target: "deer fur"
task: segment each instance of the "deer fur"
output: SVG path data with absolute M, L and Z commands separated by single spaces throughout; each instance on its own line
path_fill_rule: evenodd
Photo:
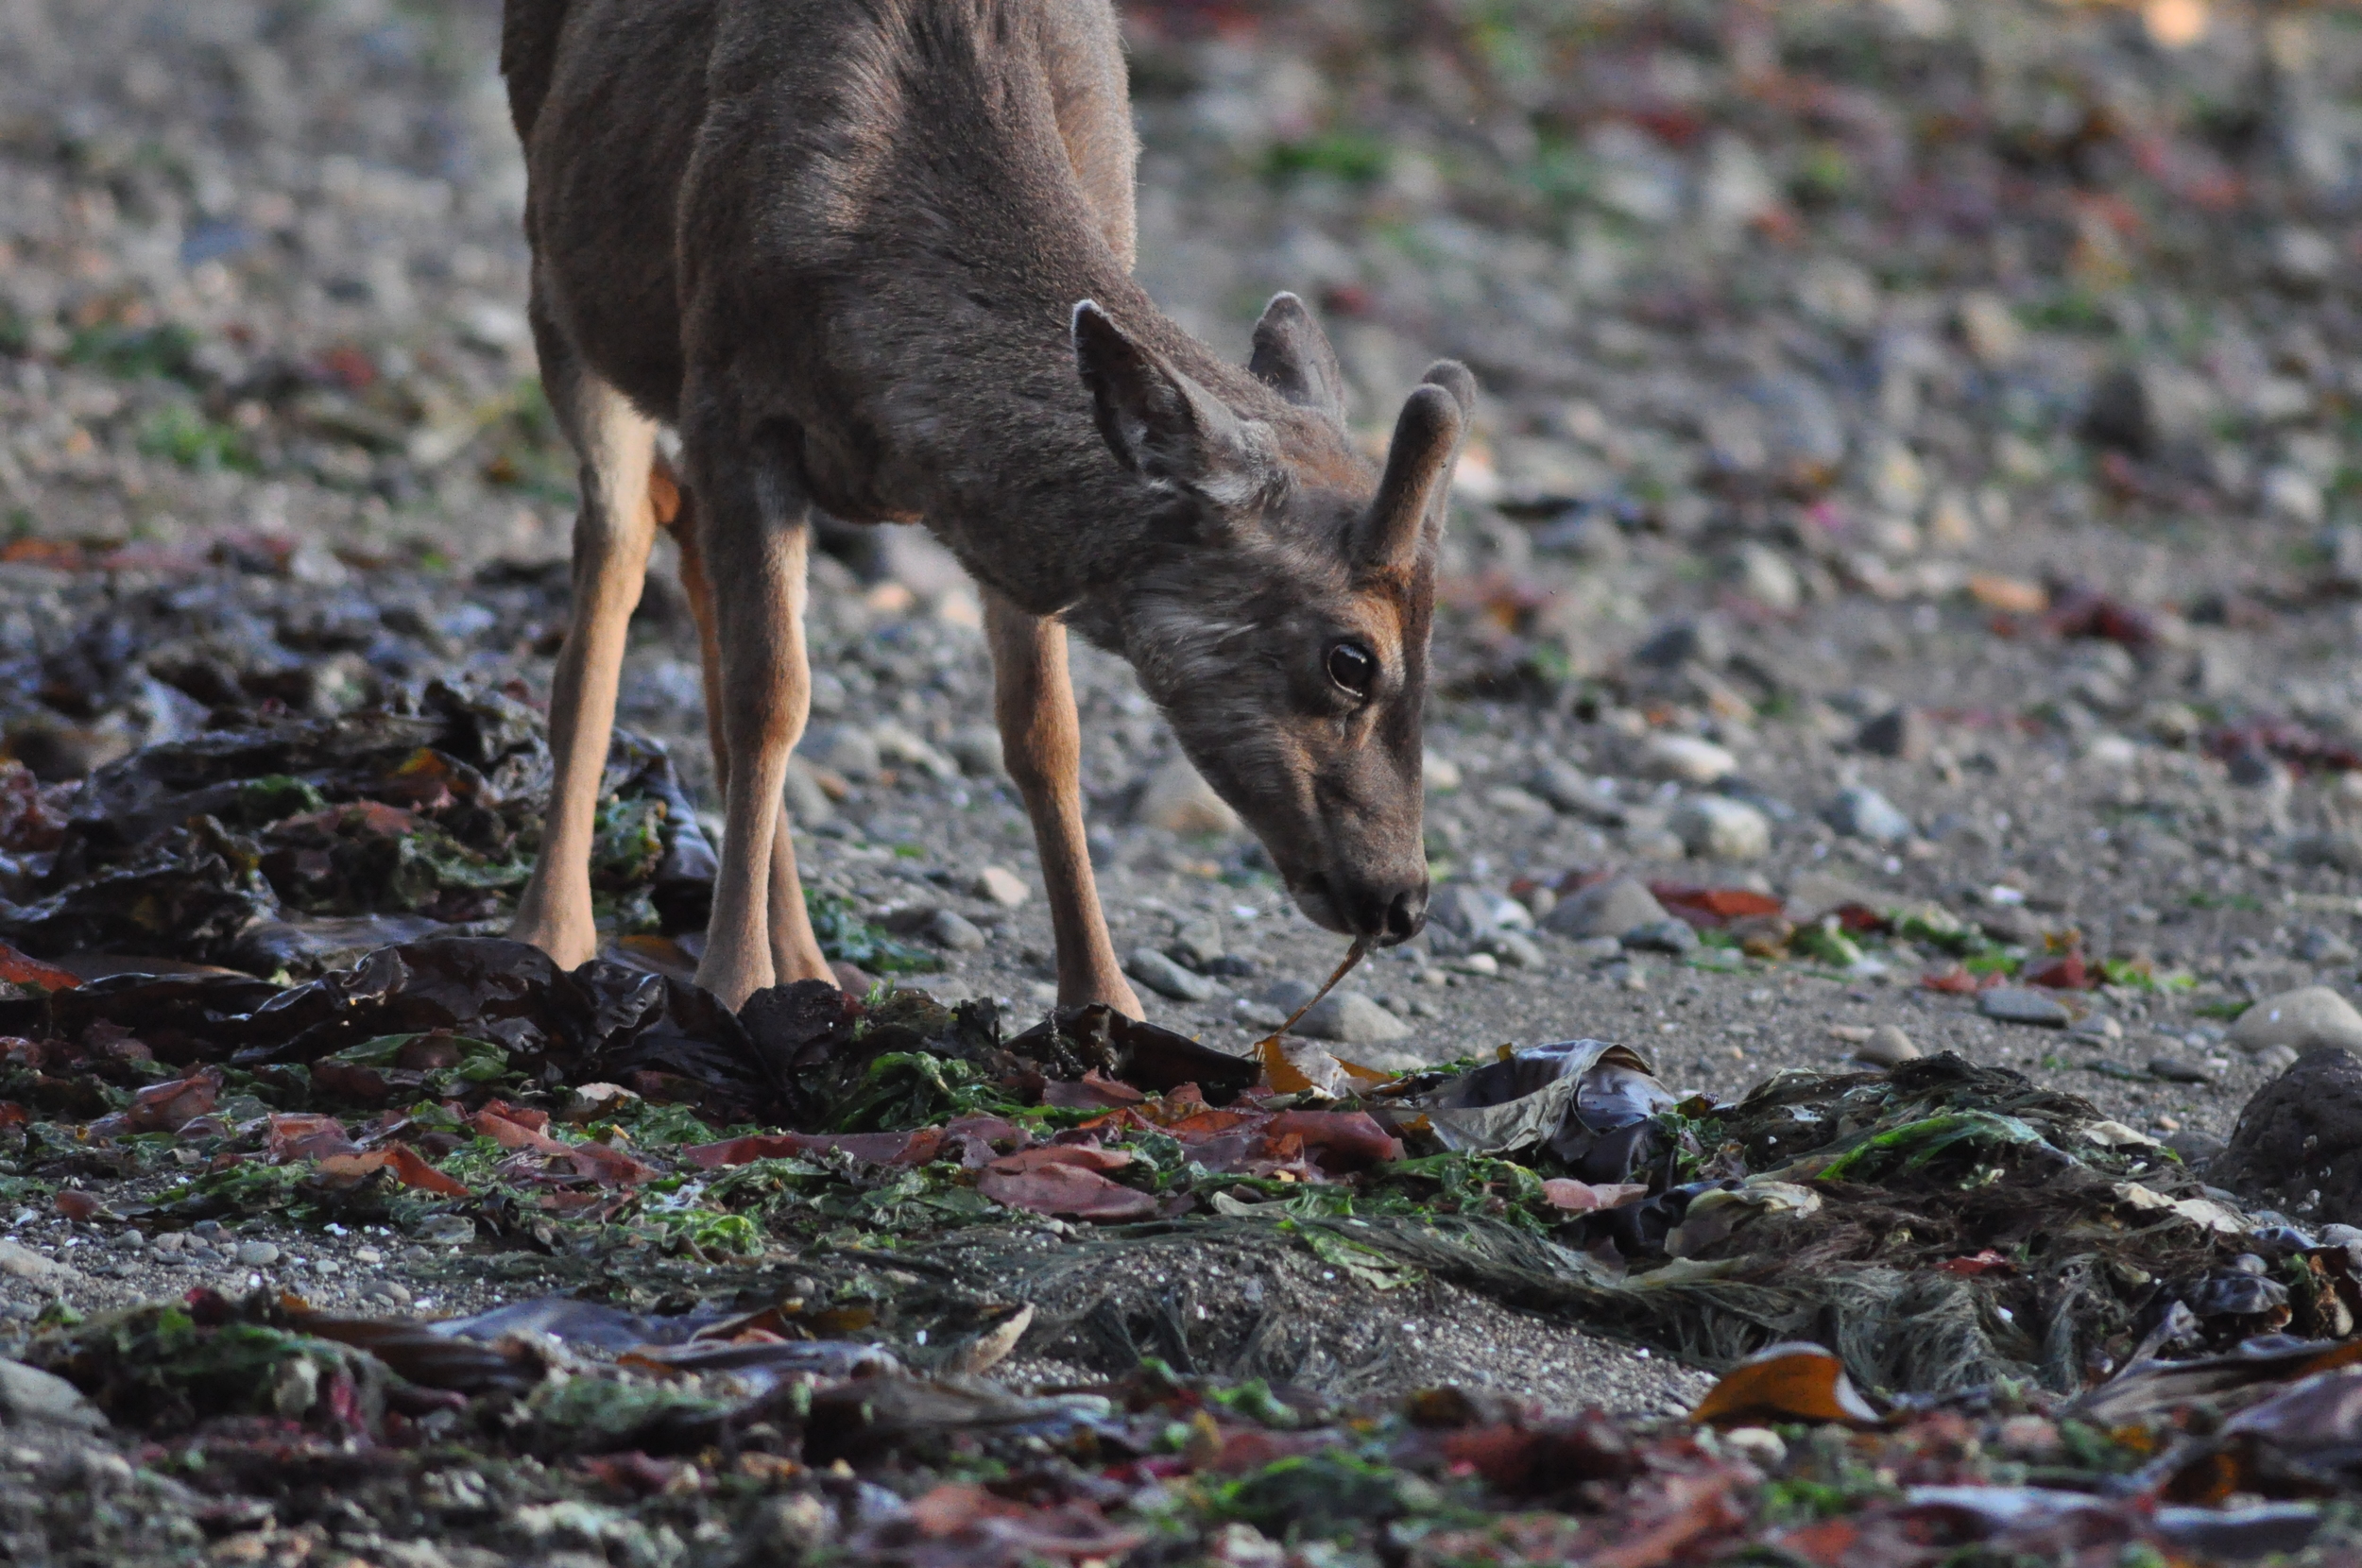
M 1381 473 L 1349 437 L 1336 357 L 1308 312 L 1287 294 L 1266 308 L 1248 367 L 1232 367 L 1165 317 L 1134 282 L 1133 140 L 1116 19 L 1105 0 L 508 0 L 502 60 L 528 163 L 533 323 L 553 404 L 583 461 L 573 622 L 553 687 L 554 825 L 517 929 L 569 963 L 589 957 L 588 828 L 628 618 L 655 527 L 649 475 L 659 424 L 678 431 L 725 818 L 722 865 L 699 981 L 733 1006 L 771 982 L 829 975 L 806 920 L 779 802 L 810 695 L 801 619 L 808 515 L 925 522 L 983 588 L 1005 760 L 1034 826 L 1053 917 L 1061 1001 L 1141 1010 L 1115 962 L 1085 849 L 1067 627 L 1128 656 L 1190 758 L 1261 839 L 1300 908 L 1326 929 L 1398 943 L 1425 919 L 1420 729 L 1437 537 L 1475 386 L 1464 368 L 1440 363 L 1402 407 Z

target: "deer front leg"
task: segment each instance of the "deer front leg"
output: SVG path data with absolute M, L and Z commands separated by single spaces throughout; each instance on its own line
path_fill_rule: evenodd
M 581 504 L 574 528 L 572 569 L 573 615 L 552 678 L 549 726 L 555 777 L 539 858 L 518 906 L 510 935 L 540 948 L 561 966 L 572 968 L 597 957 L 598 940 L 592 915 L 590 867 L 597 794 L 608 750 L 628 623 L 641 594 L 657 522 L 647 491 L 655 427 L 544 332 L 541 357 L 553 406 L 581 459 Z
M 690 446 L 700 554 L 709 574 L 719 676 L 722 750 L 727 763 L 721 869 L 697 982 L 735 1010 L 754 992 L 781 980 L 833 979 L 802 913 L 789 841 L 780 830 L 785 765 L 808 717 L 810 683 L 802 623 L 807 542 L 807 505 L 788 466 L 762 453 L 736 452 L 734 440 L 702 441 L 685 431 Z M 773 912 L 778 913 L 785 963 L 774 963 Z M 787 857 L 784 899 L 773 856 Z
M 679 577 L 697 629 L 701 658 L 700 665 L 716 789 L 727 801 L 729 762 L 722 720 L 721 654 L 710 577 L 706 572 L 693 505 L 659 459 L 655 489 L 659 497 L 658 516 L 672 532 L 679 551 Z M 775 975 L 799 976 L 804 954 L 818 950 L 803 898 L 782 796 L 769 861 L 767 931 Z M 667 493 L 674 499 L 669 509 L 662 502 Z
M 1136 1019 L 1145 1012 L 1117 964 L 1089 864 L 1079 786 L 1079 722 L 1071 690 L 1065 626 L 1054 621 L 1027 614 L 987 588 L 984 597 L 986 629 L 994 663 L 996 717 L 1001 737 L 1004 763 L 1025 804 L 1036 836 L 1053 923 L 1060 1005 L 1070 1007 L 1101 1001 Z

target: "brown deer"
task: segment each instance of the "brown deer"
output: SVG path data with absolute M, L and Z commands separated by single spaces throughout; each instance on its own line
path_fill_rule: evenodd
M 1134 143 L 1116 17 L 1102 0 L 506 0 L 502 62 L 528 163 L 533 326 L 552 402 L 582 462 L 573 623 L 552 690 L 556 801 L 516 931 L 571 963 L 593 953 L 586 857 L 626 623 L 657 522 L 649 478 L 659 423 L 677 430 L 693 548 L 711 600 L 700 612 L 726 826 L 701 983 L 733 1006 L 775 980 L 830 977 L 805 914 L 779 801 L 810 692 L 801 619 L 808 513 L 815 506 L 851 521 L 924 520 L 982 588 L 1005 761 L 1034 825 L 1053 924 L 1060 1000 L 1142 1011 L 1115 962 L 1086 851 L 1066 628 L 1127 656 L 1192 761 L 1261 839 L 1299 907 L 1322 927 L 1388 944 L 1414 935 L 1425 917 L 1420 734 L 1437 536 L 1475 384 L 1461 366 L 1438 363 L 1402 408 L 1381 473 L 1350 441 L 1334 352 L 1294 296 L 1275 297 L 1256 329 L 1250 365 L 1234 369 L 1167 319 L 1134 282 Z

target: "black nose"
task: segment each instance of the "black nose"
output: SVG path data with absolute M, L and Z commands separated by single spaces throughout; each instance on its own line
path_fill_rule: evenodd
M 1385 946 L 1398 945 L 1416 935 L 1425 924 L 1429 890 L 1424 883 L 1417 888 L 1398 893 L 1388 906 L 1381 940 Z

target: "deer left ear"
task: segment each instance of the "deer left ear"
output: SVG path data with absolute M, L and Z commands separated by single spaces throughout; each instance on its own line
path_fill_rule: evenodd
M 1128 334 L 1096 303 L 1086 299 L 1073 309 L 1072 331 L 1079 374 L 1091 398 L 1095 419 L 1104 443 L 1120 463 L 1142 478 L 1188 489 L 1224 505 L 1242 504 L 1267 488 L 1275 476 L 1267 426 L 1241 419 L 1209 391 Z
M 1248 370 L 1291 403 L 1320 413 L 1342 429 L 1346 421 L 1344 381 L 1335 351 L 1320 326 L 1297 296 L 1283 292 L 1272 298 L 1255 329 Z
M 1377 495 L 1354 537 L 1355 566 L 1369 571 L 1407 567 L 1413 560 L 1431 529 L 1440 532 L 1448 497 L 1451 476 L 1474 401 L 1475 381 L 1465 367 L 1452 362 L 1439 362 L 1407 401 L 1399 416 Z

